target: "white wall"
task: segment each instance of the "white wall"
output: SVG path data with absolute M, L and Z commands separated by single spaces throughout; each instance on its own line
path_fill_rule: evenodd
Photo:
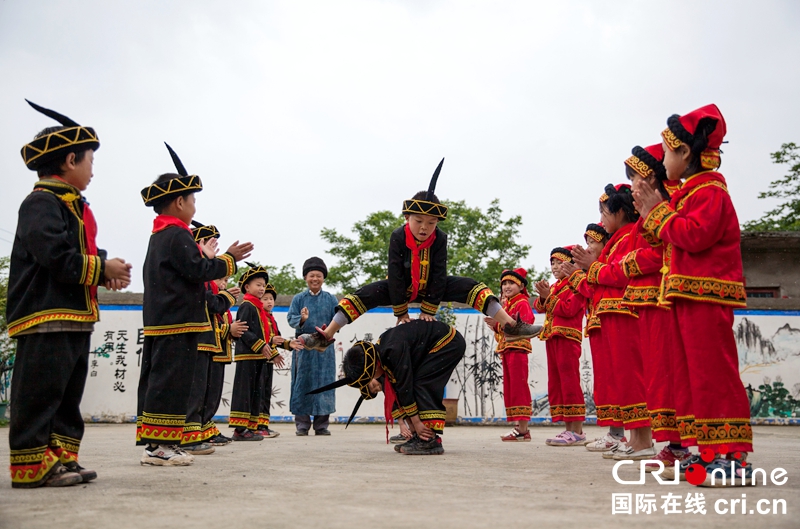
M 140 330 L 142 325 L 140 307 L 118 306 L 102 306 L 101 317 L 92 339 L 92 351 L 102 351 L 108 343 L 114 348 L 113 352 L 92 354 L 82 409 L 87 420 L 104 421 L 130 421 L 135 415 L 141 344 Z M 740 370 L 745 385 L 753 388 L 754 415 L 760 415 L 773 422 L 786 415 L 773 410 L 787 405 L 786 399 L 776 403 L 767 388 L 758 389 L 766 381 L 769 388 L 775 389 L 775 381 L 782 381 L 790 396 L 800 399 L 800 311 L 784 312 L 742 311 L 736 315 L 734 330 L 739 339 Z M 474 310 L 456 310 L 457 329 L 465 335 L 468 345 L 465 359 L 457 369 L 447 387 L 446 397 L 459 398 L 459 415 L 466 420 L 483 422 L 502 421 L 505 415 L 502 394 L 502 379 L 498 377 L 493 335 L 482 322 L 483 316 Z M 350 343 L 371 334 L 374 339 L 395 323 L 394 315 L 387 309 L 371 312 L 345 328 L 336 336 L 337 366 Z M 530 384 L 534 401 L 534 420 L 548 421 L 547 392 L 547 369 L 544 343 L 534 339 L 533 352 L 529 356 Z M 290 368 L 275 370 L 272 406 L 273 421 L 289 420 Z M 336 390 L 336 420 L 346 420 L 359 395 L 355 389 L 344 387 Z M 381 397 L 363 403 L 358 415 L 364 420 L 379 419 L 383 417 L 383 402 Z M 586 395 L 591 395 L 591 363 L 588 341 L 584 341 L 581 370 Z M 220 418 L 227 417 L 234 369 L 233 365 L 227 367 L 222 405 L 217 413 Z M 286 322 L 286 307 L 278 307 L 274 315 L 284 336 L 293 336 L 293 331 Z M 475 378 L 469 368 L 477 362 L 479 377 Z

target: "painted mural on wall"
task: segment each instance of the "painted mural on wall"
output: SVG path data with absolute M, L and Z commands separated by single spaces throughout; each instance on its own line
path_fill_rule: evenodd
M 744 315 L 736 318 L 734 329 L 739 356 L 740 371 L 750 399 L 752 417 L 786 419 L 800 417 L 800 318 L 787 316 Z
M 753 314 L 745 312 L 736 316 L 733 330 L 737 340 L 741 376 L 750 396 L 752 417 L 770 421 L 796 419 L 800 414 L 800 313 Z M 141 311 L 104 306 L 93 337 L 90 370 L 82 406 L 86 419 L 108 421 L 129 421 L 134 417 L 142 348 Z M 446 390 L 446 398 L 458 398 L 458 415 L 466 420 L 491 422 L 504 420 L 502 369 L 499 357 L 494 352 L 496 345 L 493 334 L 483 321 L 483 315 L 470 310 L 457 310 L 450 315 L 451 321 L 465 337 L 468 346 L 465 357 L 455 370 Z M 358 339 L 376 339 L 382 332 L 395 324 L 395 317 L 387 310 L 367 314 L 337 334 L 336 351 L 337 368 L 340 372 L 343 353 Z M 547 398 L 547 367 L 544 341 L 533 340 L 533 351 L 529 356 L 529 384 L 531 389 L 534 420 L 549 422 L 549 408 Z M 292 420 L 289 410 L 291 358 L 285 367 L 275 370 L 272 406 L 273 420 Z M 582 345 L 581 375 L 588 416 L 594 414 L 592 369 L 589 345 L 587 340 Z M 344 387 L 336 390 L 336 419 L 345 422 L 359 395 L 355 389 Z M 383 401 L 379 398 L 363 402 L 357 421 L 383 420 Z M 228 415 L 234 370 L 232 365 L 227 367 L 222 405 L 216 415 L 221 419 Z M 286 320 L 286 312 L 278 310 L 274 314 L 284 336 L 294 335 Z

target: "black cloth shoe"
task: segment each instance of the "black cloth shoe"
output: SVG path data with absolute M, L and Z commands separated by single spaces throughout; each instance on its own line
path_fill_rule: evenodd
M 405 445 L 401 445 L 400 452 L 407 455 L 439 455 L 444 453 L 444 449 L 442 445 L 442 439 L 437 435 L 429 441 L 425 441 L 417 437 L 415 442 L 413 444 Z
M 91 481 L 97 478 L 97 474 L 96 471 L 87 469 L 81 466 L 76 462 L 71 462 L 64 465 L 68 470 L 69 472 L 73 472 L 78 473 L 81 477 L 84 483 Z
M 308 432 L 309 433 L 307 429 L 300 429 L 295 431 L 296 436 L 308 436 Z
M 315 430 L 315 435 L 328 436 L 332 435 L 331 434 L 331 432 L 326 428 L 321 429 Z

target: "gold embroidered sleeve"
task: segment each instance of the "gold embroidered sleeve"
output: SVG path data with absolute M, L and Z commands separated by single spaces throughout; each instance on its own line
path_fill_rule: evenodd
M 537 297 L 535 301 L 534 302 L 534 308 L 537 312 L 541 314 L 545 313 L 546 309 L 545 305 L 542 301 L 542 297 Z
M 600 271 L 603 267 L 608 266 L 598 261 L 594 261 L 590 266 L 586 274 L 586 279 L 588 283 L 594 285 L 598 284 L 598 279 Z
M 408 310 L 408 304 L 407 302 L 400 305 L 395 305 L 391 308 L 393 308 L 393 312 L 396 317 L 399 317 L 404 315 L 407 314 Z
M 438 305 L 439 304 L 435 305 L 426 301 L 422 301 L 420 308 L 421 312 L 430 315 L 435 315 L 438 309 Z
M 231 254 L 226 253 L 219 255 L 215 258 L 222 260 L 226 265 L 227 269 L 226 276 L 233 276 L 237 269 L 236 264 L 234 258 Z
M 625 275 L 627 278 L 636 277 L 642 275 L 642 272 L 636 260 L 639 249 L 635 249 L 629 253 L 623 258 L 622 263 L 622 268 Z
M 219 293 L 223 295 L 229 302 L 230 306 L 234 306 L 236 303 L 236 299 L 231 293 L 226 290 L 221 290 Z
M 579 288 L 581 283 L 586 279 L 586 272 L 582 270 L 577 270 L 572 273 L 568 280 L 570 285 L 571 289 L 577 293 L 579 292 Z
M 650 211 L 643 224 L 643 228 L 646 240 L 652 245 L 651 240 L 654 238 L 660 240 L 660 235 L 661 231 L 669 220 L 678 214 L 665 200 Z M 652 236 L 649 239 L 647 236 L 648 234 Z

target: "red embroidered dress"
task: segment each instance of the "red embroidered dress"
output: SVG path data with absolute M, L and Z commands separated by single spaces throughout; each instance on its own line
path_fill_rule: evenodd
M 539 338 L 546 342 L 548 369 L 548 397 L 552 421 L 579 422 L 585 420 L 585 401 L 580 382 L 580 362 L 582 335 L 581 329 L 586 300 L 583 296 L 572 291 L 568 279 L 564 278 L 553 284 L 550 289 L 550 294 L 544 302 L 538 297 L 534 305 L 536 311 L 545 314 L 545 321 Z

